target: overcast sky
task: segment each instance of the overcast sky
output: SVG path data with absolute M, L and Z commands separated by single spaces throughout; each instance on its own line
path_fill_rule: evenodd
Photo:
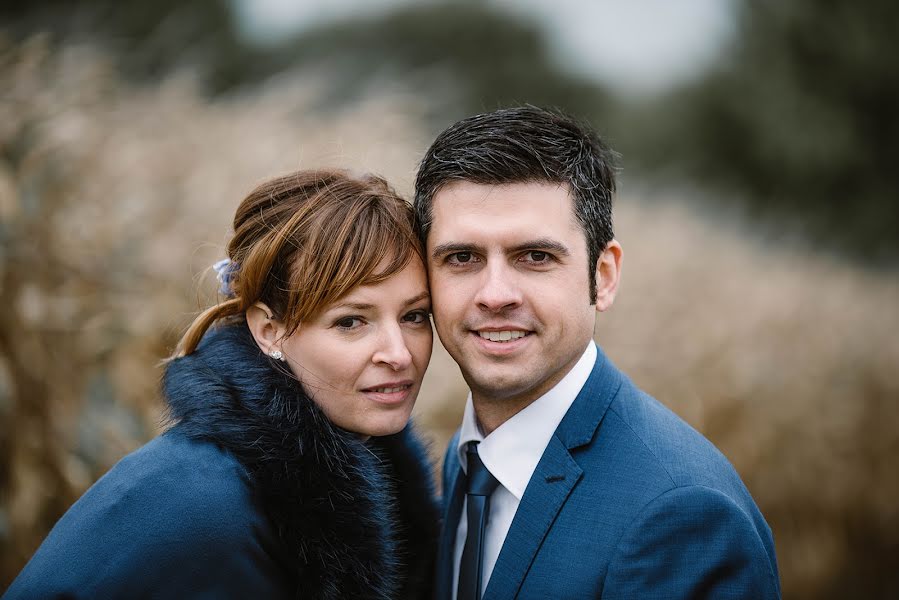
M 714 61 L 721 48 L 731 37 L 734 27 L 734 0 L 489 0 L 493 5 L 535 17 L 544 27 L 557 58 L 571 69 L 627 92 L 654 92 L 697 74 Z M 376 14 L 399 6 L 436 0 L 231 0 L 235 3 L 243 29 L 251 39 L 276 39 L 322 23 L 354 16 Z

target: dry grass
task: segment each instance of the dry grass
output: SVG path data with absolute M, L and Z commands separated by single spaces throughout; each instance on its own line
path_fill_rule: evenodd
M 162 408 L 157 396 L 158 364 L 193 311 L 208 299 L 195 294 L 197 276 L 220 255 L 233 209 L 246 191 L 262 178 L 299 167 L 331 165 L 381 172 L 408 194 L 418 157 L 428 143 L 414 95 L 395 90 L 372 90 L 364 103 L 332 112 L 312 111 L 326 86 L 289 76 L 247 96 L 211 103 L 199 96 L 187 71 L 151 89 L 123 86 L 89 47 L 56 48 L 37 38 L 24 47 L 0 46 L 0 250 L 0 297 L 6 309 L 0 319 L 0 583 L 8 583 L 61 512 L 113 462 L 157 432 Z M 703 219 L 678 201 L 646 203 L 626 191 L 618 201 L 617 226 L 625 251 L 624 282 L 615 308 L 598 319 L 597 339 L 612 358 L 641 385 L 708 435 L 735 463 L 774 528 L 786 596 L 800 598 L 884 595 L 896 586 L 899 521 L 895 464 L 898 453 L 899 280 L 754 241 L 731 224 Z M 459 419 L 465 388 L 453 363 L 438 347 L 415 414 L 440 449 Z

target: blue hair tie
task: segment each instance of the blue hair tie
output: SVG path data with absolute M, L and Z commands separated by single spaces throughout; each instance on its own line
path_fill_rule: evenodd
M 217 274 L 217 279 L 220 284 L 220 293 L 226 297 L 231 298 L 235 296 L 232 284 L 238 270 L 238 263 L 231 261 L 230 258 L 225 258 L 214 263 L 213 268 Z

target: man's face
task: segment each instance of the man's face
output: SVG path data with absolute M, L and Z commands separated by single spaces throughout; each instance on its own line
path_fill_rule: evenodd
M 433 198 L 433 222 L 426 242 L 435 326 L 444 346 L 459 365 L 476 402 L 505 402 L 522 408 L 557 384 L 580 358 L 592 336 L 596 307 L 590 301 L 587 246 L 584 234 L 574 215 L 572 198 L 566 185 L 540 182 L 494 185 L 454 182 L 443 187 Z

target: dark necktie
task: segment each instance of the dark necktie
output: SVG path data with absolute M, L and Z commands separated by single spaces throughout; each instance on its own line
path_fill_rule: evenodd
M 467 534 L 461 559 L 457 592 L 457 600 L 481 600 L 481 579 L 485 530 L 488 517 L 490 496 L 497 486 L 498 482 L 480 460 L 477 448 L 478 442 L 469 442 L 467 449 L 467 481 L 466 492 L 467 514 Z

